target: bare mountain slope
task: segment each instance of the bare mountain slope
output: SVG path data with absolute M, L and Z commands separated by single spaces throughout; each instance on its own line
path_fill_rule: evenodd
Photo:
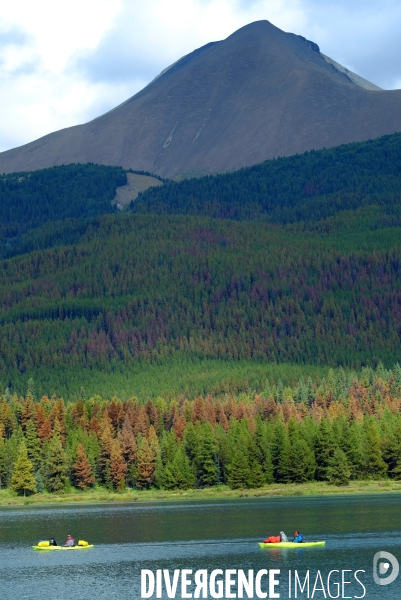
M 401 131 L 401 90 L 390 91 L 367 89 L 323 56 L 316 45 L 296 35 L 283 32 L 266 21 L 259 21 L 243 27 L 222 42 L 211 43 L 184 57 L 166 70 L 143 90 L 113 110 L 88 123 L 58 131 L 26 145 L 0 154 L 0 172 L 31 170 L 71 162 L 91 162 L 149 171 L 170 178 L 226 171 L 257 163 L 266 159 L 363 140 Z

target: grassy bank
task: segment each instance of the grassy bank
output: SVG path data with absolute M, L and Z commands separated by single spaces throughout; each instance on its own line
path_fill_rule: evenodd
M 277 497 L 350 494 L 401 493 L 401 481 L 380 480 L 382 481 L 353 481 L 347 486 L 337 487 L 324 482 L 314 482 L 302 484 L 272 484 L 262 488 L 247 490 L 232 490 L 225 485 L 195 490 L 177 490 L 173 491 L 161 490 L 133 490 L 122 493 L 110 492 L 104 489 L 100 488 L 84 492 L 78 491 L 60 494 L 36 494 L 25 498 L 17 495 L 9 490 L 0 490 L 0 506 L 13 506 L 70 503 L 99 503 L 148 502 L 190 500 L 210 500 L 265 497 Z

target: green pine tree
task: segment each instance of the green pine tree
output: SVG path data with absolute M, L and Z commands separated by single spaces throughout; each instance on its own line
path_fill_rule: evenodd
M 26 426 L 25 437 L 25 441 L 29 458 L 32 462 L 35 470 L 39 467 L 41 460 L 41 450 L 39 438 L 38 438 L 35 425 L 31 419 L 28 419 Z
M 188 489 L 194 487 L 195 481 L 195 476 L 191 468 L 188 457 L 183 446 L 181 444 L 177 449 L 174 457 L 172 461 L 166 464 L 163 475 L 163 487 L 166 489 Z
M 363 468 L 363 451 L 360 436 L 357 429 L 357 425 L 354 423 L 349 424 L 345 418 L 341 420 L 341 432 L 338 440 L 339 442 L 339 447 L 346 455 L 351 473 L 351 479 L 356 479 L 361 476 Z
M 274 481 L 274 470 L 272 458 L 270 450 L 266 451 L 265 459 L 263 465 L 264 480 L 266 484 L 272 484 Z
M 277 474 L 277 481 L 281 483 L 289 483 L 291 480 L 292 471 L 291 466 L 291 459 L 292 455 L 291 448 L 291 443 L 288 437 L 286 436 L 280 453 Z
M 398 417 L 396 422 L 394 426 L 387 437 L 385 445 L 383 451 L 383 457 L 387 464 L 388 465 L 389 475 L 398 479 L 398 466 L 401 460 L 401 419 Z
M 249 481 L 251 473 L 250 466 L 248 460 L 248 456 L 244 449 L 238 445 L 227 468 L 228 474 L 227 484 L 233 489 L 249 488 Z
M 393 370 L 394 380 L 394 385 L 395 391 L 399 390 L 401 387 L 401 368 L 399 364 L 400 363 L 396 363 Z
M 164 430 L 161 437 L 160 444 L 160 455 L 163 466 L 169 462 L 172 462 L 176 454 L 178 447 L 177 439 L 174 430 L 170 430 L 167 434 Z
M 247 444 L 244 439 L 244 448 L 248 456 L 248 463 L 250 467 L 250 473 L 248 479 L 248 488 L 257 488 L 262 487 L 265 482 L 265 477 L 262 469 L 262 465 L 258 462 L 259 455 L 258 448 L 253 440 L 250 435 L 247 438 Z
M 336 448 L 330 460 L 330 463 L 327 471 L 329 482 L 330 483 L 338 486 L 349 485 L 351 474 L 351 470 L 347 456 L 344 451 L 339 448 Z
M 308 445 L 304 439 L 296 439 L 291 445 L 289 475 L 290 480 L 296 483 L 304 483 L 313 479 L 316 467 L 315 459 L 313 450 Z
M 331 459 L 337 446 L 333 433 L 333 430 L 329 420 L 325 418 L 322 418 L 315 440 L 314 450 L 316 463 L 316 480 L 326 480 L 328 477 L 327 470 L 330 464 Z
M 58 492 L 63 491 L 67 482 L 68 462 L 68 458 L 63 448 L 60 440 L 58 436 L 54 436 L 48 450 L 48 453 L 45 467 L 46 471 L 46 487 L 51 492 Z
M 216 462 L 217 450 L 211 425 L 207 423 L 197 424 L 198 442 L 196 449 L 196 454 L 194 458 L 194 463 L 196 470 L 197 483 L 198 487 L 203 487 L 217 484 L 218 470 Z
M 273 437 L 271 447 L 271 452 L 273 468 L 273 474 L 275 482 L 280 480 L 280 459 L 283 449 L 284 445 L 287 435 L 284 425 L 282 421 L 277 421 L 273 433 Z
M 35 483 L 37 491 L 37 493 L 43 493 L 45 489 L 42 476 L 40 470 L 38 470 L 35 475 Z
M 387 470 L 387 466 L 383 459 L 383 454 L 381 440 L 376 424 L 372 418 L 366 418 L 363 425 L 364 435 L 364 475 L 373 479 L 379 479 L 385 476 Z
M 18 457 L 15 463 L 11 479 L 11 488 L 18 493 L 26 496 L 27 493 L 36 493 L 35 479 L 33 473 L 33 465 L 31 461 L 28 457 L 26 446 L 24 442 L 22 442 L 19 449 Z
M 29 378 L 27 388 L 27 397 L 29 393 L 30 394 L 34 402 L 36 402 L 36 391 L 34 381 L 32 378 Z
M 6 443 L 3 437 L 0 436 L 0 489 L 5 488 L 7 484 L 7 478 L 8 470 L 7 466 Z

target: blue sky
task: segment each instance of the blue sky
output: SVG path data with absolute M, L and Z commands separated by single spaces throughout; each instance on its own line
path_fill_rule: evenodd
M 67 2 L 50 0 L 14 0 L 3 4 L 0 19 L 0 151 L 26 143 L 55 130 L 85 122 L 109 110 L 137 92 L 167 66 L 194 49 L 208 42 L 223 39 L 242 26 L 259 19 L 267 19 L 281 29 L 302 35 L 319 44 L 322 52 L 369 80 L 386 89 L 401 88 L 401 3 L 397 0 L 351 0 L 178 0 L 71 0 Z

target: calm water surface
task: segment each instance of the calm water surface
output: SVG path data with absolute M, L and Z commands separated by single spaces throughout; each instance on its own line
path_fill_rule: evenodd
M 365 598 L 390 600 L 401 598 L 401 574 L 391 586 L 374 585 L 372 574 L 373 555 L 380 550 L 391 552 L 401 561 L 401 495 L 370 496 L 258 499 L 206 502 L 107 505 L 1 508 L 0 513 L 0 600 L 49 598 L 61 600 L 76 598 L 116 599 L 121 600 L 140 598 L 140 569 L 169 569 L 172 575 L 175 569 L 224 569 L 281 569 L 279 592 L 282 598 L 288 598 L 288 571 L 297 570 L 302 577 L 309 568 L 313 582 L 318 569 L 325 580 L 332 569 L 366 570 L 359 576 L 366 587 Z M 295 528 L 300 529 L 308 539 L 326 539 L 326 548 L 301 548 L 294 550 L 261 550 L 256 542 L 283 529 L 289 536 Z M 48 539 L 53 536 L 63 544 L 68 533 L 95 544 L 95 548 L 86 551 L 34 552 L 31 547 L 40 539 Z M 346 587 L 346 596 L 363 595 L 363 588 L 355 583 Z M 316 591 L 313 598 L 324 598 L 323 591 Z M 298 598 L 308 597 L 298 592 Z M 163 598 L 168 598 L 163 587 Z M 179 590 L 176 598 L 182 598 Z

